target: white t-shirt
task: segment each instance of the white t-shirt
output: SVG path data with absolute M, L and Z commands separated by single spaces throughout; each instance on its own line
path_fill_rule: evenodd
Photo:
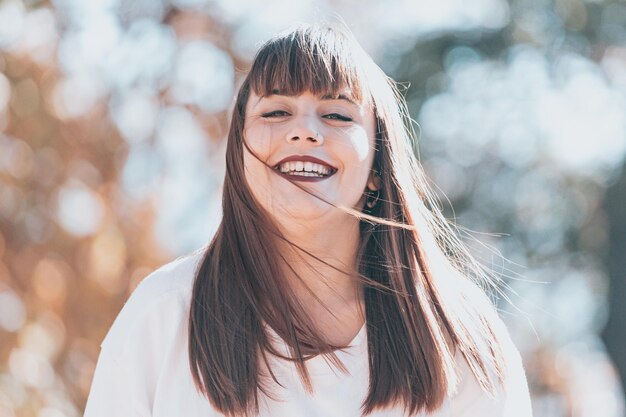
M 201 417 L 222 416 L 196 388 L 193 381 L 188 360 L 188 316 L 195 269 L 203 255 L 197 253 L 189 257 L 179 259 L 155 271 L 138 286 L 120 313 L 103 342 L 85 412 L 85 417 Z M 366 332 L 364 326 L 346 350 L 337 353 L 350 373 L 345 374 L 330 365 L 320 356 L 306 362 L 311 374 L 314 390 L 313 394 L 307 394 L 293 365 L 278 359 L 272 363 L 272 369 L 285 388 L 275 387 L 276 402 L 262 395 L 260 417 L 360 417 L 360 407 L 367 393 L 369 381 Z M 443 417 L 531 417 L 531 410 L 527 384 L 519 353 L 505 333 L 502 342 L 508 370 L 504 385 L 496 398 L 492 398 L 483 392 L 463 359 L 457 359 L 461 381 L 456 391 L 449 396 L 437 412 L 420 416 Z M 373 417 L 403 417 L 402 409 L 383 409 L 369 415 Z

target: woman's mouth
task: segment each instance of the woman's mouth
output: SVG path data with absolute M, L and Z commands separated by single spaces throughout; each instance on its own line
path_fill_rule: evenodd
M 273 168 L 282 175 L 291 179 L 291 180 L 304 181 L 315 181 L 327 178 L 333 175 L 338 170 L 324 163 L 316 158 L 308 157 L 303 157 L 299 158 L 295 157 L 290 157 L 284 159 Z

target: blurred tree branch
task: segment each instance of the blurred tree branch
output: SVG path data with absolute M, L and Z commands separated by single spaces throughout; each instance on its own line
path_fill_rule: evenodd
M 626 273 L 626 161 L 625 161 L 619 178 L 607 191 L 604 203 L 605 212 L 608 219 L 609 240 L 606 258 L 606 265 L 610 281 L 609 288 L 609 315 L 607 323 L 602 333 L 602 337 L 611 356 L 619 372 L 622 383 L 622 387 L 626 387 L 626 335 L 624 324 L 626 320 Z

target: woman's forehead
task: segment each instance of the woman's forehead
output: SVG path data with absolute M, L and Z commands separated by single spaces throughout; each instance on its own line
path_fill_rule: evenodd
M 277 88 L 270 90 L 267 94 L 251 89 L 248 99 L 248 104 L 254 105 L 263 99 L 282 98 L 280 97 L 292 98 L 296 98 L 307 95 L 315 97 L 322 101 L 340 100 L 353 105 L 361 107 L 361 106 L 368 107 L 368 104 L 362 94 L 354 94 L 350 88 L 345 87 L 336 91 L 316 92 L 310 90 L 298 91 Z
M 345 100 L 354 104 L 358 104 L 359 100 L 355 96 L 349 88 L 340 89 L 336 91 L 320 92 L 316 92 L 308 90 L 296 92 L 277 88 L 271 90 L 269 94 L 265 94 L 253 91 L 254 94 L 260 97 L 265 98 L 275 96 L 296 97 L 304 95 L 309 95 L 314 96 L 322 100 Z

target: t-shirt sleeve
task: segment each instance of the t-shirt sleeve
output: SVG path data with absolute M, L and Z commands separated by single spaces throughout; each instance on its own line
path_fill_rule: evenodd
M 160 373 L 171 347 L 180 336 L 187 319 L 187 300 L 189 296 L 191 279 L 182 280 L 176 278 L 194 276 L 191 267 L 171 265 L 156 271 L 144 280 L 132 294 L 117 317 L 101 345 L 101 349 L 85 410 L 84 417 L 150 417 Z
M 520 354 L 513 343 L 507 330 L 499 318 L 493 321 L 501 346 L 506 368 L 502 385 L 498 389 L 495 396 L 491 396 L 485 393 L 473 375 L 465 360 L 459 358 L 459 375 L 461 379 L 459 389 L 452 399 L 450 405 L 451 411 L 450 415 L 456 417 L 532 417 L 532 410 L 528 386 Z
M 137 396 L 133 392 L 130 382 L 130 378 L 126 371 L 108 351 L 103 350 L 98 360 L 90 392 L 86 406 L 84 417 L 112 417 L 117 416 L 140 417 L 148 417 L 150 412 L 145 405 L 140 403 Z
M 508 417 L 532 417 L 532 412 L 531 403 L 528 385 L 521 356 L 511 339 L 507 330 L 501 321 L 502 330 L 504 334 L 502 338 L 503 351 L 506 362 L 507 368 L 506 378 L 504 382 L 504 394 L 502 399 L 503 407 L 503 416 Z

